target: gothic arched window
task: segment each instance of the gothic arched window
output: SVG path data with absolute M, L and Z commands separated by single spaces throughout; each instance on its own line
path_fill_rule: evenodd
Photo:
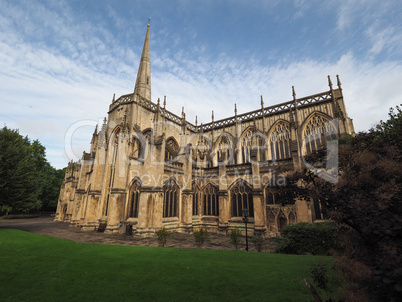
M 290 128 L 288 123 L 279 122 L 271 133 L 269 141 L 271 153 L 272 160 L 275 160 L 291 158 L 291 143 Z
M 194 181 L 193 186 L 193 190 L 194 194 L 193 199 L 193 204 L 192 215 L 199 215 L 200 213 L 200 203 L 202 199 L 202 192 L 197 184 Z
M 243 181 L 238 181 L 236 185 L 231 189 L 231 197 L 232 213 L 232 217 L 243 217 L 243 209 L 247 208 L 249 212 L 249 217 L 254 217 L 254 215 L 252 189 L 250 186 Z
M 259 152 L 259 160 L 264 161 L 265 159 L 265 155 L 266 149 L 265 144 L 265 140 L 261 133 L 254 131 L 250 129 L 243 136 L 241 143 L 242 163 L 249 163 L 251 162 L 252 152 L 256 152 L 255 157 Z
M 178 215 L 179 190 L 179 188 L 175 181 L 173 179 L 169 179 L 165 184 L 163 188 L 164 190 L 163 212 L 163 217 L 177 217 Z
M 140 189 L 140 184 L 138 180 L 136 180 L 132 185 L 130 191 L 130 207 L 128 213 L 129 213 L 129 217 L 138 218 L 139 203 Z
M 285 194 L 281 194 L 282 192 L 280 188 L 271 187 L 267 186 L 265 190 L 265 200 L 267 205 L 284 205 L 289 203 L 288 199 L 289 197 Z
M 166 141 L 165 152 L 165 161 L 171 161 L 175 159 L 179 152 L 179 146 L 174 138 L 170 138 Z
M 328 139 L 332 139 L 336 138 L 337 134 L 336 128 L 333 123 L 331 123 L 328 119 L 321 115 L 317 114 L 311 117 L 307 123 L 303 132 L 304 143 L 304 147 L 303 154 L 309 154 L 316 150 L 317 150 L 324 146 L 327 140 Z
M 204 135 L 200 135 L 196 143 L 196 146 L 193 155 L 196 158 L 194 159 L 198 159 L 198 158 L 202 161 L 204 161 L 209 153 L 211 145 L 211 141 L 205 136 Z
M 218 191 L 218 187 L 209 183 L 204 187 L 203 192 L 203 215 L 210 216 L 219 216 L 219 206 Z
M 223 134 L 219 140 L 216 150 L 218 162 L 220 162 L 228 164 L 232 164 L 233 162 L 233 147 L 232 138 L 227 134 Z
M 292 212 L 291 212 L 288 217 L 289 219 L 289 224 L 295 224 L 296 222 L 296 217 L 294 213 Z
M 131 156 L 135 158 L 141 158 L 143 155 L 142 145 L 140 140 L 138 138 L 134 137 L 133 136 L 130 142 L 130 156 Z
M 144 132 L 142 134 L 147 141 L 151 142 L 153 138 L 154 133 L 153 133 L 152 129 L 146 129 L 148 130 L 144 130 Z

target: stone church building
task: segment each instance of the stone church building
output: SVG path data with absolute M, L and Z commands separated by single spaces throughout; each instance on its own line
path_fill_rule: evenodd
M 124 232 L 128 229 L 141 236 L 150 235 L 162 227 L 180 232 L 190 232 L 203 226 L 210 231 L 224 234 L 235 227 L 244 228 L 243 209 L 247 208 L 249 212 L 249 227 L 253 233 L 275 236 L 285 225 L 300 222 L 312 222 L 321 219 L 320 206 L 311 201 L 299 200 L 290 205 L 283 205 L 279 187 L 285 176 L 276 174 L 277 169 L 292 171 L 303 164 L 303 156 L 328 143 L 329 139 L 354 133 L 352 121 L 347 115 L 340 82 L 338 76 L 336 89 L 328 76 L 329 90 L 309 96 L 297 98 L 293 88 L 293 100 L 266 108 L 261 97 L 261 108 L 239 115 L 235 106 L 234 115 L 222 120 L 214 120 L 213 111 L 211 123 L 198 125 L 187 122 L 184 111 L 179 117 L 166 109 L 166 100 L 153 102 L 151 98 L 150 25 L 148 25 L 134 92 L 113 99 L 101 129 L 96 129 L 92 136 L 90 152 L 85 152 L 79 162 L 69 162 L 61 188 L 55 220 L 68 222 L 85 230 L 103 229 L 110 233 Z

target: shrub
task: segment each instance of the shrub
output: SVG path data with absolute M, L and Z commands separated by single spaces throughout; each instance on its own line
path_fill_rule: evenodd
M 252 237 L 252 241 L 254 244 L 255 248 L 257 251 L 258 252 L 262 252 L 264 250 L 265 246 L 265 240 L 264 236 L 260 235 L 262 236 L 256 236 Z
M 315 223 L 311 224 L 307 223 L 300 223 L 286 226 L 281 232 L 281 236 L 278 240 L 278 252 L 282 253 L 295 254 L 329 255 L 331 250 L 337 246 L 336 237 L 336 228 L 334 223 L 330 222 L 323 222 L 321 223 Z
M 199 246 L 202 246 L 204 244 L 205 240 L 207 240 L 209 236 L 209 232 L 205 228 L 201 228 L 201 229 L 194 231 L 193 234 L 195 239 L 195 243 Z
M 242 240 L 242 235 L 241 231 L 237 228 L 235 228 L 231 230 L 230 237 L 230 243 L 234 245 L 236 249 L 237 251 Z
M 172 238 L 172 237 L 174 233 L 175 232 L 169 231 L 164 227 L 162 227 L 162 228 L 156 231 L 154 235 L 154 236 L 157 240 L 158 241 L 160 246 L 164 247 L 167 241 L 167 239 Z
M 313 280 L 313 281 L 320 289 L 327 290 L 328 288 L 329 277 L 328 277 L 327 273 L 327 269 L 325 266 L 318 264 L 319 265 L 314 265 L 310 270 L 311 276 Z

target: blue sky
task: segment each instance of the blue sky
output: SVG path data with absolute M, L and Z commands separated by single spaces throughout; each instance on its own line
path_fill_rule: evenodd
M 235 102 L 239 114 L 259 108 L 261 94 L 266 106 L 292 100 L 292 84 L 299 98 L 328 90 L 327 75 L 336 83 L 336 73 L 340 76 L 348 113 L 354 121 L 356 131 L 365 131 L 382 119 L 387 119 L 388 109 L 402 103 L 402 2 L 398 0 L 379 1 L 373 0 L 353 0 L 325 1 L 321 0 L 269 1 L 256 0 L 210 1 L 126 1 L 0 0 L 0 124 L 14 129 L 18 128 L 21 134 L 40 141 L 46 147 L 48 161 L 57 168 L 65 167 L 69 160 L 80 158 L 83 150 L 88 151 L 94 125 L 105 117 L 114 93 L 119 96 L 133 91 L 148 20 L 151 16 L 152 101 L 167 95 L 167 109 L 179 115 L 183 105 L 188 120 L 193 123 L 197 114 L 199 123 L 209 123 L 212 109 L 217 120 L 233 115 Z M 77 157 L 66 156 L 66 143 L 70 146 Z

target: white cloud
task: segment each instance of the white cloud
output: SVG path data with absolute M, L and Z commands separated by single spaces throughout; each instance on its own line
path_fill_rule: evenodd
M 11 128 L 20 128 L 20 133 L 42 142 L 47 148 L 47 155 L 52 164 L 59 168 L 65 166 L 68 160 L 64 154 L 64 135 L 71 125 L 80 120 L 96 121 L 106 116 L 113 93 L 118 97 L 133 90 L 140 54 L 121 42 L 106 26 L 79 19 L 66 3 L 54 3 L 49 6 L 28 2 L 25 10 L 2 1 L 3 10 L 0 14 L 0 82 L 0 124 L 6 123 Z M 166 57 L 165 50 L 156 47 L 152 52 L 152 101 L 167 95 L 167 109 L 180 116 L 182 106 L 184 105 L 187 119 L 194 124 L 196 114 L 199 124 L 211 122 L 211 110 L 215 112 L 215 120 L 232 116 L 236 102 L 239 114 L 260 108 L 260 95 L 263 95 L 265 107 L 292 100 L 291 86 L 295 86 L 297 97 L 303 97 L 328 90 L 327 75 L 331 75 L 334 85 L 336 73 L 340 75 L 348 114 L 353 119 L 357 131 L 366 130 L 381 119 L 387 119 L 388 108 L 401 102 L 402 87 L 399 82 L 402 77 L 402 64 L 398 60 L 385 59 L 380 62 L 359 56 L 348 48 L 337 50 L 340 58 L 334 62 L 320 61 L 312 59 L 299 62 L 290 60 L 267 67 L 252 59 L 234 59 L 228 53 L 214 57 L 207 53 L 205 46 L 192 44 L 193 49 L 198 49 L 196 58 L 184 50 L 175 52 L 174 56 Z M 365 28 L 362 32 L 369 41 L 368 54 L 378 58 L 383 52 L 392 52 L 400 55 L 401 31 L 397 25 L 384 26 L 385 11 L 373 8 L 373 4 L 366 2 L 342 1 L 337 10 L 338 17 L 337 22 L 338 31 L 345 33 L 360 24 Z M 83 150 L 89 150 L 93 127 L 82 127 L 73 136 L 74 151 L 79 157 Z M 109 16 L 115 26 L 123 30 L 125 22 L 132 21 L 120 17 L 116 11 L 110 9 Z M 140 38 L 129 43 L 141 50 L 146 27 L 141 25 Z M 134 21 L 134 29 L 127 30 L 123 35 L 127 38 L 138 34 Z M 304 1 L 296 1 L 305 14 L 309 4 Z M 380 21 L 369 22 L 374 12 L 381 17 Z M 63 5 L 63 10 L 55 10 L 53 6 Z M 363 6 L 368 11 L 364 14 L 360 11 Z M 169 30 L 162 28 L 158 34 Z M 169 35 L 157 39 L 168 39 Z M 175 42 L 173 38 L 171 48 Z

